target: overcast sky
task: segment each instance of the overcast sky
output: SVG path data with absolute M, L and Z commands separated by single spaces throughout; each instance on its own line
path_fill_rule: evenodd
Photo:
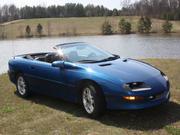
M 26 5 L 30 6 L 37 5 L 47 6 L 52 5 L 64 5 L 66 3 L 82 3 L 84 5 L 90 4 L 99 5 L 104 5 L 104 6 L 109 8 L 110 9 L 116 8 L 119 9 L 121 8 L 123 1 L 129 1 L 133 2 L 138 0 L 0 0 L 0 4 L 1 6 L 5 4 L 14 4 L 19 7 L 25 6 Z

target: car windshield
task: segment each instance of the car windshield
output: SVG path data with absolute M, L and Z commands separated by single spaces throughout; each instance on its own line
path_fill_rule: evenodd
M 73 62 L 90 63 L 100 62 L 114 60 L 120 57 L 116 56 L 115 56 L 107 52 L 101 50 L 95 47 L 88 45 L 84 43 L 79 43 L 77 44 L 69 44 L 60 46 L 59 45 L 57 49 L 59 54 L 63 56 L 66 61 Z

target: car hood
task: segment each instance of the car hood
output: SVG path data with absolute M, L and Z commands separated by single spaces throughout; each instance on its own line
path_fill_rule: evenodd
M 123 82 L 134 82 L 140 81 L 138 82 L 143 82 L 149 79 L 154 78 L 160 75 L 160 71 L 150 65 L 140 61 L 131 59 L 119 59 L 111 61 L 110 61 L 98 63 L 85 64 L 81 64 L 87 68 L 88 68 L 95 72 L 93 73 L 104 78 L 105 79 L 111 80 L 113 82 L 118 82 L 116 83 Z

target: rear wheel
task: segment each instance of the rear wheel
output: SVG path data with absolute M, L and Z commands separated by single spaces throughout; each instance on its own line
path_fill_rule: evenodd
M 17 74 L 16 86 L 17 90 L 17 94 L 21 97 L 25 98 L 29 96 L 30 94 L 30 92 L 28 88 L 28 85 L 23 75 L 24 74 L 19 74 L 18 76 Z
M 102 92 L 95 84 L 91 83 L 86 83 L 82 89 L 81 99 L 82 103 L 82 105 L 85 111 L 89 116 L 93 118 L 97 118 L 99 116 L 103 113 L 104 113 L 105 109 L 105 103 L 104 96 Z

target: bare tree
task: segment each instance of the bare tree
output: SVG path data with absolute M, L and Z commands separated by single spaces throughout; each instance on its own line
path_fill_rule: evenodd
M 121 3 L 122 7 L 127 8 L 130 6 L 131 0 L 123 0 Z
M 124 8 L 122 8 L 121 15 L 127 15 L 128 12 L 129 14 L 130 15 L 148 16 L 159 18 L 166 19 L 176 20 L 180 20 L 180 0 L 140 0 L 128 6 L 129 3 L 128 0 L 126 0 L 122 1 L 126 4 L 124 4 Z

